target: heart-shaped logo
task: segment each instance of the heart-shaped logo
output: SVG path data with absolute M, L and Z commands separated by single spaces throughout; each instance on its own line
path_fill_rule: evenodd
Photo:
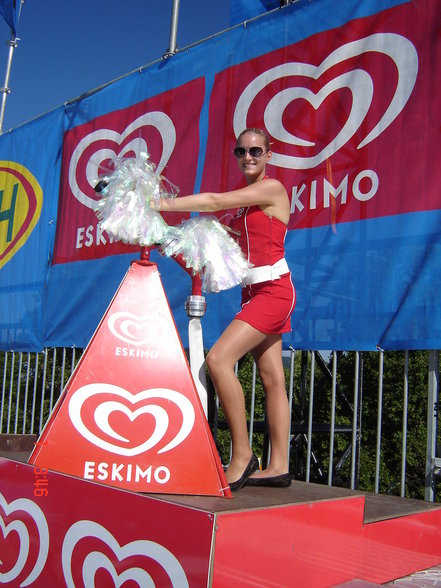
M 78 164 L 84 153 L 93 144 L 107 143 L 115 145 L 114 149 L 109 147 L 94 150 L 85 166 L 85 173 L 89 187 L 94 187 L 98 180 L 102 163 L 108 160 L 132 154 L 139 157 L 142 152 L 149 153 L 147 142 L 140 135 L 141 130 L 147 126 L 153 126 L 161 135 L 163 149 L 161 157 L 157 167 L 157 173 L 161 173 L 168 161 L 173 151 L 176 141 L 176 131 L 173 123 L 169 116 L 159 111 L 155 111 L 144 114 L 136 119 L 121 133 L 108 129 L 100 129 L 90 133 L 81 139 L 75 149 L 70 160 L 69 169 L 69 185 L 76 199 L 88 208 L 95 209 L 97 200 L 86 194 L 79 184 L 77 178 Z M 133 134 L 134 138 L 130 139 Z
M 131 345 L 138 346 L 146 345 L 157 339 L 158 329 L 158 316 L 153 320 L 147 317 L 141 317 L 129 312 L 122 311 L 111 314 L 108 320 L 109 329 L 115 337 L 122 341 Z
M 159 581 L 155 576 L 155 568 L 159 567 L 170 578 L 170 585 L 182 588 L 188 588 L 188 582 L 185 572 L 178 559 L 167 549 L 157 542 L 146 540 L 137 540 L 122 546 L 106 528 L 96 522 L 88 520 L 83 520 L 77 522 L 70 527 L 65 536 L 62 549 L 62 565 L 64 577 L 68 588 L 74 588 L 79 585 L 74 581 L 72 558 L 74 549 L 80 541 L 84 543 L 89 538 L 97 539 L 103 542 L 115 557 L 113 561 L 106 555 L 96 549 L 85 556 L 81 570 L 81 576 L 84 586 L 94 586 L 95 575 L 99 569 L 105 569 L 110 575 L 116 587 L 120 587 L 126 582 L 133 581 L 140 587 L 157 586 Z M 113 562 L 123 563 L 127 558 L 131 558 L 131 562 L 136 561 L 136 567 L 131 566 L 118 573 Z M 156 563 L 152 566 L 148 566 L 151 559 Z M 75 573 L 78 568 L 75 564 Z M 83 551 L 87 552 L 83 546 Z M 121 569 L 121 565 L 117 566 Z
M 267 86 L 276 80 L 284 78 L 288 86 L 290 76 L 298 76 L 318 80 L 322 74 L 337 64 L 341 64 L 354 57 L 369 52 L 381 53 L 393 60 L 398 71 L 397 84 L 392 98 L 383 115 L 371 131 L 358 145 L 359 150 L 378 137 L 395 119 L 403 109 L 413 90 L 418 72 L 418 56 L 414 45 L 403 36 L 392 33 L 378 33 L 344 45 L 335 50 L 318 67 L 305 63 L 292 62 L 279 65 L 264 72 L 255 78 L 243 91 L 236 105 L 233 122 L 236 137 L 247 125 L 248 111 L 257 95 Z M 346 122 L 337 135 L 318 153 L 311 157 L 296 157 L 274 152 L 268 164 L 291 169 L 310 169 L 316 167 L 336 152 L 354 136 L 368 113 L 374 92 L 374 84 L 369 74 L 362 70 L 356 69 L 338 76 L 329 82 L 316 94 L 304 87 L 293 87 L 284 89 L 274 96 L 267 104 L 264 115 L 265 126 L 271 136 L 285 144 L 314 147 L 314 143 L 293 135 L 283 125 L 285 109 L 293 100 L 302 99 L 310 103 L 314 109 L 318 108 L 331 93 L 343 88 L 349 89 L 352 95 L 352 105 Z
M 0 507 L 8 518 L 16 517 L 6 524 L 0 513 L 0 527 L 4 540 L 12 533 L 17 533 L 19 540 L 19 551 L 14 565 L 6 572 L 0 572 L 0 584 L 4 584 L 12 582 L 18 578 L 24 569 L 30 557 L 30 550 L 38 549 L 38 554 L 30 572 L 24 580 L 20 583 L 20 587 L 24 587 L 32 584 L 41 573 L 46 562 L 49 546 L 49 531 L 46 519 L 41 509 L 32 500 L 21 498 L 15 500 L 9 504 L 0 492 Z M 38 531 L 38 537 L 34 534 L 30 535 L 23 513 L 32 519 Z
M 178 409 L 182 419 L 181 426 L 172 439 L 157 454 L 168 452 L 184 441 L 191 431 L 195 421 L 195 413 L 192 403 L 182 394 L 173 390 L 161 388 L 156 388 L 133 394 L 123 388 L 111 384 L 99 383 L 93 383 L 82 387 L 74 392 L 69 402 L 69 415 L 72 423 L 78 432 L 92 444 L 106 451 L 123 456 L 134 456 L 150 450 L 159 444 L 169 430 L 170 422 L 170 417 L 166 407 L 174 406 L 174 410 Z M 133 423 L 139 416 L 148 415 L 154 418 L 155 426 L 152 434 L 141 442 L 136 445 L 120 432 L 115 431 L 110 421 L 112 416 L 118 415 L 129 419 Z M 83 413 L 92 411 L 93 422 L 98 431 L 92 431 L 85 423 Z M 162 399 L 166 401 L 163 406 L 151 402 L 155 399 Z M 118 444 L 108 441 L 107 437 L 114 439 Z M 128 427 L 125 436 L 129 432 Z
M 41 213 L 43 198 L 42 189 L 33 175 L 23 166 L 17 163 L 9 161 L 0 161 L 0 268 L 7 263 L 26 242 L 38 221 Z

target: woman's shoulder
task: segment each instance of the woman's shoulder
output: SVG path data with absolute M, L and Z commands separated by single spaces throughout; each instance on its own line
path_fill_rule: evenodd
M 284 186 L 279 180 L 275 179 L 276 178 L 265 177 L 262 181 L 262 189 L 269 189 L 272 191 L 277 192 L 283 195 L 284 195 L 288 194 Z
M 266 183 L 275 185 L 282 186 L 283 188 L 283 184 L 278 180 L 274 178 L 268 177 L 270 176 L 265 176 L 263 179 Z

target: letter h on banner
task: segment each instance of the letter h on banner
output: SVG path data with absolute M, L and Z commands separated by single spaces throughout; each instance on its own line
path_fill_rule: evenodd
M 230 491 L 162 285 L 156 264 L 141 259 L 132 263 L 45 427 L 28 462 L 58 472 L 138 492 L 208 495 L 232 497 Z
M 6 242 L 7 243 L 11 241 L 13 236 L 13 230 L 15 211 L 17 196 L 18 188 L 18 184 L 16 183 L 13 188 L 11 199 L 11 203 L 9 209 L 2 209 L 4 193 L 4 190 L 0 190 L 0 222 L 7 221 Z

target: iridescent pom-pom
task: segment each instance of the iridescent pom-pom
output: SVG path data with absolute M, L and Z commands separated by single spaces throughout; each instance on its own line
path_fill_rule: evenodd
M 190 219 L 183 222 L 169 233 L 169 238 L 162 244 L 161 249 L 165 255 L 171 256 L 181 254 L 185 261 L 188 268 L 192 268 L 193 274 L 200 273 L 202 280 L 202 290 L 206 292 L 218 292 L 241 284 L 248 273 L 250 266 L 235 240 L 231 238 L 227 231 L 215 217 L 204 216 Z
M 97 183 L 96 190 L 100 195 L 100 199 L 97 203 L 95 210 L 101 226 L 112 239 L 142 246 L 148 246 L 160 242 L 166 237 L 169 227 L 158 212 L 151 208 L 150 203 L 156 201 L 160 198 L 176 197 L 177 188 L 160 175 L 156 173 L 154 164 L 150 161 L 147 153 L 143 153 L 138 158 L 119 158 L 114 161 L 114 171 L 103 178 Z
M 119 158 L 114 161 L 114 171 L 101 178 L 94 189 L 100 197 L 95 209 L 101 227 L 112 239 L 146 247 L 155 244 L 161 246 L 161 252 L 170 257 L 181 254 L 187 266 L 194 274 L 200 274 L 202 279 L 202 289 L 206 292 L 218 292 L 235 286 L 242 283 L 248 272 L 250 267 L 237 243 L 231 238 L 222 224 L 214 217 L 198 217 L 185 221 L 178 226 L 169 226 L 155 209 L 155 204 L 162 198 L 175 197 L 179 190 L 164 178 L 155 172 L 155 167 L 149 160 L 149 155 L 145 153 L 136 158 Z

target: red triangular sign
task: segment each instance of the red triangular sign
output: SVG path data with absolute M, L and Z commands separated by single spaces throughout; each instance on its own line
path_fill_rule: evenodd
M 149 261 L 140 260 L 133 262 L 66 387 L 30 458 L 29 463 L 89 480 L 139 492 L 231 496 L 219 458 L 162 285 L 157 266 Z

